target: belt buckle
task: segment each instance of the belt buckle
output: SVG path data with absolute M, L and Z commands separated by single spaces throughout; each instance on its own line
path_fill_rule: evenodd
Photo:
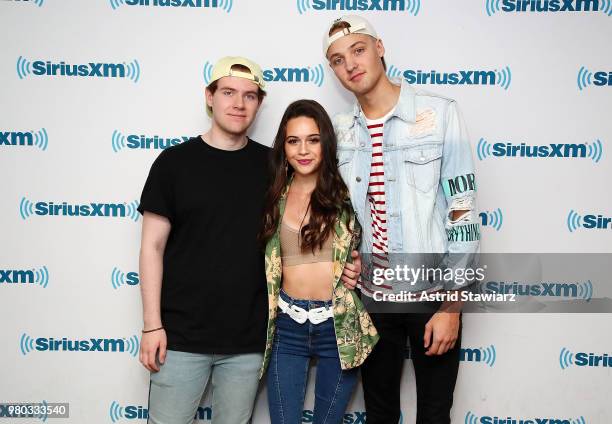
M 329 318 L 328 317 L 324 315 L 327 311 L 327 307 L 320 307 L 318 308 L 310 309 L 308 312 L 308 318 L 312 324 L 318 324 L 323 322 L 327 320 Z
M 305 323 L 309 316 L 308 312 L 302 308 L 299 307 L 295 305 L 291 305 L 288 309 L 288 313 L 292 319 L 300 324 L 301 324 Z

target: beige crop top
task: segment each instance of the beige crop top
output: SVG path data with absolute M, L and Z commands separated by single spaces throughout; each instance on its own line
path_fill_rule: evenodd
M 310 250 L 302 253 L 299 241 L 300 236 L 299 231 L 288 226 L 283 222 L 281 222 L 280 234 L 281 256 L 283 266 L 291 266 L 310 263 L 323 262 L 332 262 L 332 245 L 333 235 L 330 235 L 323 245 L 322 249 L 315 249 L 315 254 Z

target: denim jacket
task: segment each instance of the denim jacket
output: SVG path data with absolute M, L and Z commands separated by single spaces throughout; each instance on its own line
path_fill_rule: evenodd
M 341 280 L 342 273 L 346 262 L 351 260 L 350 253 L 356 246 L 359 233 L 359 224 L 352 213 L 347 217 L 345 213 L 335 221 L 332 244 L 333 276 L 329 283 L 332 290 L 334 328 L 336 336 L 341 368 L 345 370 L 360 366 L 371 352 L 379 337 L 369 315 L 354 290 L 347 289 Z M 260 372 L 260 379 L 263 375 L 270 360 L 274 339 L 278 302 L 282 278 L 282 267 L 279 225 L 274 236 L 267 243 L 265 249 L 265 265 L 269 306 L 268 316 L 267 337 L 264 359 Z M 283 217 L 289 185 L 287 186 L 279 203 L 280 215 Z
M 475 203 L 476 188 L 471 148 L 465 126 L 454 100 L 416 89 L 402 79 L 399 99 L 393 114 L 384 124 L 383 151 L 389 258 L 391 267 L 402 266 L 420 253 L 434 253 L 439 255 L 425 255 L 427 264 L 445 269 L 470 265 L 479 249 L 480 232 Z M 367 195 L 371 163 L 372 146 L 364 115 L 357 102 L 350 113 L 334 116 L 334 126 L 338 140 L 338 161 L 341 174 L 350 191 L 352 203 L 363 228 L 363 240 L 361 246 L 364 285 L 371 281 L 372 227 Z M 394 282 L 394 290 L 416 291 L 460 288 L 452 281 L 434 280 L 430 279 L 413 282 Z M 451 220 L 453 210 L 469 211 L 455 221 Z M 392 83 L 401 84 L 396 78 Z

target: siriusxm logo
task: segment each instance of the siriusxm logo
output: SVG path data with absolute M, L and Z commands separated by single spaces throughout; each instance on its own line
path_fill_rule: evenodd
M 64 61 L 56 62 L 39 60 L 31 62 L 19 55 L 16 67 L 17 74 L 20 79 L 23 79 L 30 75 L 41 76 L 85 77 L 110 78 L 121 78 L 128 79 L 136 83 L 139 81 L 141 71 L 139 63 L 136 59 L 129 63 L 124 62 L 120 63 L 100 63 L 90 62 L 86 64 L 68 64 Z
M 121 406 L 117 401 L 112 401 L 109 410 L 109 415 L 112 422 L 115 423 L 122 419 L 130 420 L 137 419 L 148 419 L 148 411 L 147 407 L 138 405 L 131 405 Z M 205 420 L 210 421 L 212 418 L 212 408 L 199 406 L 194 417 L 195 420 Z
M 421 85 L 425 84 L 436 85 L 498 85 L 508 91 L 512 78 L 511 69 L 507 66 L 499 70 L 460 70 L 453 72 L 439 72 L 434 70 L 426 71 L 409 69 L 402 71 L 392 64 L 387 71 L 387 75 L 392 78 L 401 76 L 411 84 L 416 84 Z
M 139 342 L 138 337 L 134 335 L 128 338 L 117 338 L 119 339 L 103 338 L 75 339 L 62 338 L 60 339 L 40 337 L 35 339 L 25 333 L 20 336 L 19 344 L 20 350 L 24 356 L 33 351 L 46 352 L 71 351 L 78 352 L 126 352 L 133 357 L 137 356 L 139 349 Z
M 606 217 L 601 214 L 590 214 L 582 216 L 578 214 L 572 209 L 568 214 L 566 222 L 568 230 L 571 232 L 578 230 L 579 228 L 600 230 L 612 228 L 611 221 L 612 223 L 612 217 Z
M 33 215 L 44 216 L 68 216 L 91 217 L 110 217 L 127 218 L 136 222 L 139 218 L 139 214 L 137 210 L 139 203 L 138 201 L 133 201 L 129 203 L 98 203 L 76 204 L 70 204 L 66 202 L 59 203 L 49 202 L 33 202 L 22 196 L 19 206 L 19 212 L 22 219 L 25 220 Z
M 498 142 L 491 144 L 482 137 L 477 144 L 477 155 L 479 160 L 483 160 L 489 157 L 521 157 L 544 158 L 588 158 L 597 163 L 601 160 L 603 153 L 603 143 L 598 139 L 592 142 L 566 144 L 568 143 L 553 143 L 546 145 L 527 145 L 526 143 L 514 144 L 510 142 Z
M 23 147 L 34 146 L 46 152 L 48 145 L 48 135 L 46 129 L 42 128 L 41 130 L 35 131 L 18 132 L 12 131 L 0 131 L 0 146 L 18 146 Z
M 114 267 L 111 273 L 111 284 L 114 289 L 117 289 L 122 286 L 127 285 L 133 286 L 139 284 L 139 274 L 136 272 L 131 272 L 123 273 L 118 267 Z
M 485 8 L 488 16 L 491 16 L 499 12 L 580 12 L 601 11 L 610 16 L 612 12 L 611 0 L 486 0 Z
M 476 362 L 485 364 L 489 366 L 489 367 L 493 367 L 496 361 L 496 350 L 494 345 L 489 346 L 476 348 L 460 348 L 460 361 L 467 362 Z M 411 359 L 411 351 L 410 346 L 406 346 L 405 353 L 405 359 Z
M 299 68 L 276 67 L 263 70 L 263 77 L 265 82 L 304 83 L 311 83 L 319 87 L 323 85 L 325 75 L 323 66 L 319 63 L 318 65 Z M 208 85 L 211 79 L 212 68 L 213 66 L 208 60 L 204 65 L 203 72 L 204 81 Z
M 484 211 L 478 214 L 481 220 L 481 226 L 489 226 L 493 228 L 497 231 L 500 231 L 503 223 L 503 215 L 501 210 L 502 209 L 498 208 L 492 211 Z
M 494 366 L 496 359 L 496 351 L 494 345 L 489 345 L 491 346 L 476 348 L 460 348 L 460 361 L 469 362 L 482 362 L 490 367 Z
M 168 137 L 164 138 L 156 135 L 152 136 L 140 135 L 135 134 L 123 135 L 120 131 L 114 130 L 111 139 L 112 150 L 116 153 L 124 148 L 131 149 L 164 149 L 187 141 L 190 137 L 185 136 L 177 137 Z
M 33 1 L 27 0 L 2 0 L 5 1 L 12 1 L 18 3 L 31 3 L 37 5 L 38 7 L 42 7 L 44 3 L 44 0 L 31 0 Z
M 582 299 L 588 302 L 593 298 L 593 286 L 592 281 L 588 280 L 584 282 L 568 283 L 552 282 L 530 283 L 495 281 L 489 281 L 480 286 L 479 292 L 489 294 L 513 294 L 519 296 L 557 297 Z
M 411 15 L 415 16 L 419 13 L 421 5 L 421 0 L 297 0 L 297 7 L 299 14 L 303 14 L 311 9 L 315 11 L 329 10 L 342 11 L 393 11 L 406 12 Z
M 344 414 L 342 419 L 341 424 L 366 424 L 366 411 L 354 411 L 352 412 L 348 412 Z M 314 423 L 314 411 L 309 409 L 304 409 L 302 415 L 301 423 Z
M 49 285 L 49 272 L 47 266 L 41 266 L 43 267 L 30 269 L 0 269 L 0 284 L 4 283 L 11 284 L 35 284 L 45 288 Z
M 612 367 L 612 355 L 607 354 L 597 355 L 594 353 L 579 352 L 574 354 L 564 347 L 560 350 L 559 363 L 562 370 L 564 370 L 571 366 L 586 367 Z
M 600 71 L 592 72 L 583 66 L 578 70 L 577 81 L 577 85 L 580 91 L 581 91 L 588 86 L 612 86 L 612 71 Z M 612 7 L 611 12 L 612 14 Z
M 465 424 L 587 424 L 583 416 L 575 419 L 567 418 L 516 418 L 509 416 L 478 416 L 468 410 L 465 417 Z
M 233 6 L 233 0 L 109 0 L 110 5 L 114 11 L 121 6 L 125 5 L 128 6 L 142 6 L 146 7 L 151 6 L 156 7 L 179 8 L 217 8 L 223 10 L 228 13 L 230 13 Z

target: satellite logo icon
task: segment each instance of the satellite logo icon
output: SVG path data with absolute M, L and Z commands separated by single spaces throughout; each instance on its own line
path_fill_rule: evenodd
M 577 229 L 582 227 L 582 217 L 578 214 L 572 209 L 568 214 L 567 221 L 567 226 L 570 232 L 576 231 Z
M 500 231 L 503 223 L 503 215 L 501 210 L 502 209 L 498 208 L 492 211 L 484 211 L 479 214 L 479 216 L 481 219 L 481 226 L 489 226 L 494 227 L 496 231 Z
M 508 65 L 507 67 L 500 69 L 502 70 L 496 70 L 497 80 L 497 84 L 501 86 L 504 90 L 508 90 L 509 87 L 511 83 L 512 77 L 511 71 Z

